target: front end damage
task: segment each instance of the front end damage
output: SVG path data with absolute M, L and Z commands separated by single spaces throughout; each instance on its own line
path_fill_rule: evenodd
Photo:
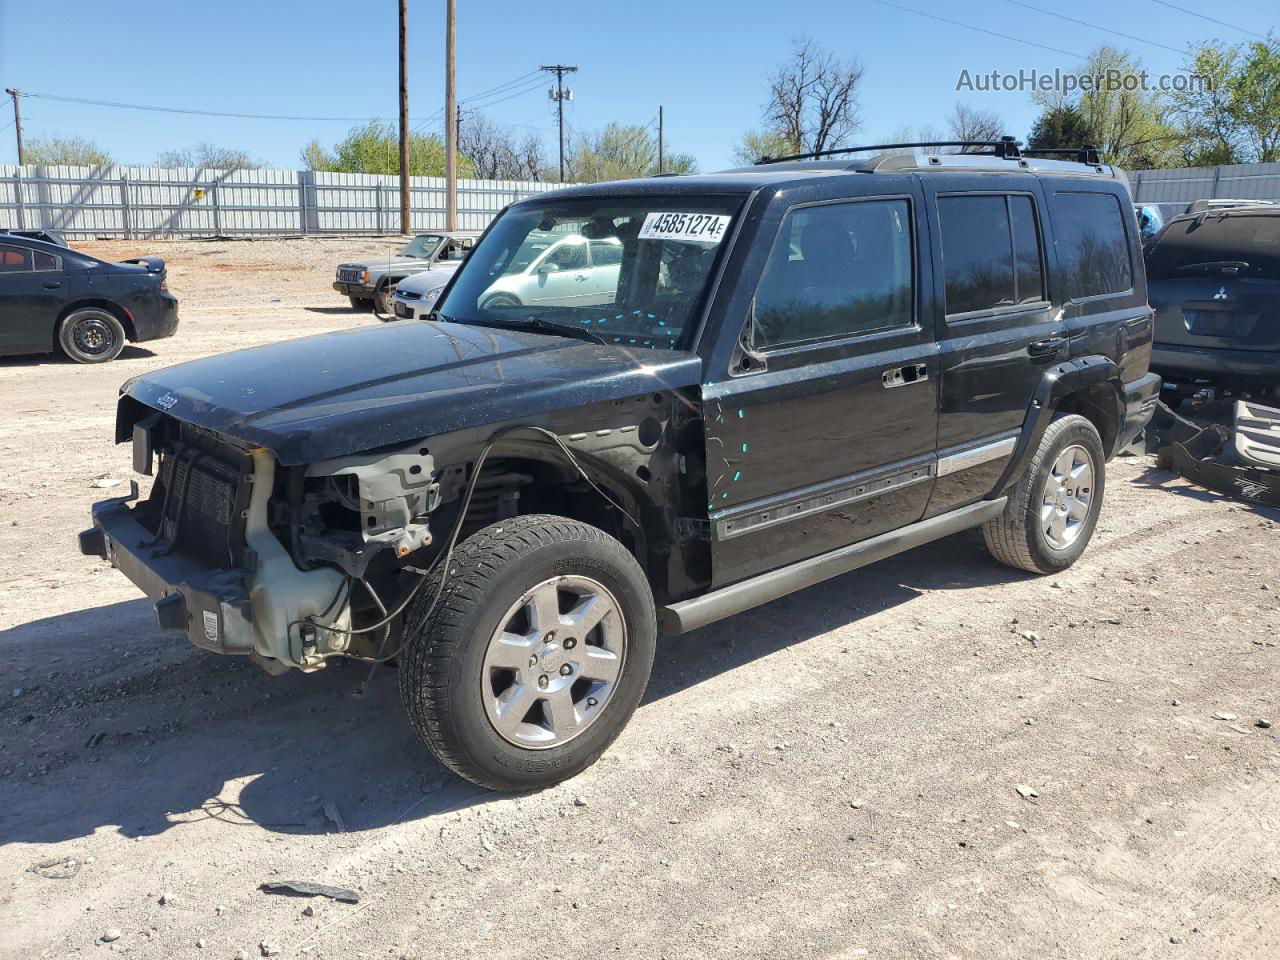
M 193 645 L 212 652 L 247 656 L 269 672 L 321 669 L 335 655 L 377 660 L 394 654 L 400 643 L 398 612 L 457 528 L 462 537 L 495 522 L 532 510 L 584 516 L 671 567 L 657 576 L 678 580 L 683 562 L 670 545 L 646 543 L 645 530 L 625 528 L 618 509 L 643 517 L 655 532 L 676 527 L 679 501 L 701 501 L 701 479 L 671 444 L 663 442 L 676 408 L 688 412 L 688 400 L 677 403 L 673 394 L 659 393 L 594 407 L 594 430 L 573 432 L 549 420 L 546 424 L 587 463 L 630 476 L 633 486 L 612 483 L 606 499 L 547 441 L 534 434 L 508 436 L 476 476 L 478 452 L 501 426 L 464 429 L 431 438 L 305 464 L 281 464 L 273 452 L 123 398 L 117 439 L 132 439 L 135 471 L 155 479 L 142 498 L 135 481 L 131 495 L 95 504 L 92 528 L 80 534 L 80 551 L 110 561 L 152 600 L 160 628 L 184 634 Z M 658 504 L 640 505 L 639 487 L 651 492 Z

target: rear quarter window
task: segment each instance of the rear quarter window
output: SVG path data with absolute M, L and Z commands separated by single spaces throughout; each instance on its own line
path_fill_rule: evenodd
M 1125 221 L 1126 214 L 1118 198 L 1111 193 L 1058 192 L 1053 195 L 1054 216 L 1058 259 L 1063 272 L 1067 298 L 1077 300 L 1126 292 L 1132 289 L 1134 273 Z

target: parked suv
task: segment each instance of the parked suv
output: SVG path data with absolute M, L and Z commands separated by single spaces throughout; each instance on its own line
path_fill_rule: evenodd
M 271 671 L 320 669 L 334 657 L 399 661 L 402 701 L 419 736 L 455 772 L 494 789 L 539 788 L 577 774 L 606 750 L 642 699 L 660 629 L 678 635 L 935 538 L 980 525 L 995 558 L 1021 570 L 1051 574 L 1071 566 L 1091 539 L 1104 496 L 1106 461 L 1145 426 L 1160 386 L 1148 369 L 1153 324 L 1126 179 L 1108 166 L 1024 159 L 1007 139 L 986 155 L 923 157 L 889 151 L 868 160 L 785 161 L 716 174 L 573 187 L 513 204 L 497 217 L 443 293 L 430 322 L 351 330 L 195 361 L 136 378 L 123 387 L 115 437 L 132 443 L 135 469 L 155 478 L 148 498 L 100 502 L 80 548 L 109 559 L 154 599 L 159 622 L 209 651 L 247 655 Z M 494 303 L 492 292 L 535 236 L 578 236 L 622 251 L 611 301 Z
M 1174 218 L 1145 249 L 1151 301 L 1157 315 L 1152 367 L 1165 378 L 1166 399 L 1176 404 L 1185 396 L 1210 387 L 1280 400 L 1280 206 L 1235 201 L 1232 206 L 1212 206 L 1206 201 L 1189 213 Z
M 393 314 L 392 298 L 396 284 L 407 277 L 418 275 L 429 275 L 436 285 L 446 282 L 465 257 L 475 240 L 475 235 L 462 233 L 429 233 L 415 236 L 395 256 L 343 263 L 338 266 L 333 288 L 348 297 L 353 308 L 362 309 L 372 308 L 385 317 Z

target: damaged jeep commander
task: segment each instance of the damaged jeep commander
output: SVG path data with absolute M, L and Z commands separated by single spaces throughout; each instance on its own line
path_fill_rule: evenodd
M 398 663 L 401 698 L 418 736 L 456 773 L 494 789 L 531 789 L 564 780 L 592 764 L 616 737 L 643 697 L 659 631 L 678 635 L 930 540 L 980 525 L 997 560 L 1036 573 L 1060 572 L 1080 557 L 1097 524 L 1108 462 L 1149 420 L 1161 382 L 1148 371 L 1153 326 L 1126 178 L 1087 151 L 1067 159 L 1034 159 L 1007 137 L 964 155 L 921 156 L 890 146 L 865 159 L 793 158 L 721 173 L 573 187 L 512 204 L 493 221 L 425 321 L 354 329 L 184 363 L 133 379 L 121 389 L 115 435 L 151 488 L 97 504 L 80 550 L 108 559 L 152 599 L 160 626 L 211 652 L 247 656 L 270 672 L 319 670 L 335 658 Z M 532 270 L 515 298 L 503 277 Z

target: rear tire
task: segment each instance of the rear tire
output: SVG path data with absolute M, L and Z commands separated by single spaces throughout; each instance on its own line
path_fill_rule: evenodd
M 427 584 L 407 610 L 399 690 L 416 735 L 455 773 L 486 788 L 511 791 L 541 789 L 572 777 L 594 763 L 620 733 L 638 705 L 647 685 L 656 645 L 656 618 L 653 597 L 641 567 L 621 543 L 593 526 L 551 515 L 532 515 L 501 522 L 478 531 L 456 548 L 439 601 L 430 609 L 435 584 Z
M 64 318 L 59 327 L 58 338 L 60 347 L 69 358 L 79 363 L 88 364 L 104 363 L 115 359 L 122 351 L 126 342 L 126 332 L 121 322 L 112 312 L 100 307 L 89 307 L 76 310 Z
M 1105 455 L 1097 429 L 1086 418 L 1073 414 L 1057 416 L 1049 425 L 1001 515 L 983 525 L 984 540 L 992 556 L 1005 565 L 1035 573 L 1052 574 L 1067 569 L 1081 556 L 1093 534 L 1103 501 L 1105 485 Z
M 520 300 L 515 295 L 504 293 L 493 294 L 480 305 L 482 309 L 518 307 L 522 305 Z

